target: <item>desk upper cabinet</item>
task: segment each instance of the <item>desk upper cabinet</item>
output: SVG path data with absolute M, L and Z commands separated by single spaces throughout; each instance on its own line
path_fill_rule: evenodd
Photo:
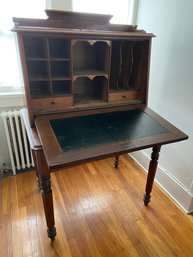
M 119 106 L 132 105 L 133 107 L 147 104 L 148 82 L 149 65 L 151 42 L 153 35 L 137 29 L 133 26 L 123 25 L 113 25 L 109 23 L 110 15 L 100 15 L 53 11 L 47 10 L 48 19 L 31 19 L 13 18 L 15 26 L 13 30 L 17 32 L 25 86 L 28 109 L 31 125 L 33 125 L 34 116 L 41 114 L 67 111 L 94 108 L 99 110 Z

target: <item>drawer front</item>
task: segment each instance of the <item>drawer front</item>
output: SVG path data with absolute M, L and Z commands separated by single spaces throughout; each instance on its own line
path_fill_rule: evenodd
M 49 111 L 62 110 L 67 108 L 72 107 L 73 103 L 73 99 L 72 96 L 66 96 L 64 97 L 46 98 L 36 99 L 32 99 L 32 105 L 33 111 Z
M 124 101 L 135 100 L 139 99 L 139 91 L 135 91 L 137 90 L 133 91 L 129 91 L 115 92 L 110 92 L 109 95 L 109 102 L 120 102 Z

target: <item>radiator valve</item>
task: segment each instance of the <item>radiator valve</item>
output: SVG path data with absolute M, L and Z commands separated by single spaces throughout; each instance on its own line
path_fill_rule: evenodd
M 2 166 L 1 170 L 1 174 L 8 174 L 11 170 L 9 166 L 5 163 L 3 163 Z

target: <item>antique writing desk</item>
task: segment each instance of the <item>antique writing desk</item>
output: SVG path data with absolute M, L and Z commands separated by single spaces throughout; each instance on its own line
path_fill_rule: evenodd
M 50 176 L 51 171 L 85 162 L 115 156 L 115 169 L 119 164 L 119 155 L 151 147 L 153 149 L 150 162 L 143 204 L 148 205 L 155 175 L 161 145 L 188 139 L 186 135 L 147 107 L 148 93 L 148 84 L 151 41 L 153 34 L 138 30 L 134 26 L 120 25 L 113 25 L 109 23 L 110 15 L 96 15 L 46 10 L 49 19 L 30 19 L 14 18 L 15 26 L 13 30 L 17 32 L 26 95 L 27 109 L 22 110 L 22 115 L 28 135 L 34 158 L 39 185 L 42 195 L 49 237 L 54 240 L 56 233 Z

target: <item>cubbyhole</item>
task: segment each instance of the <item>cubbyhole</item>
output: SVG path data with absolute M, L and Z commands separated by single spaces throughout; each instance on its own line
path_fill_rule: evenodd
M 49 48 L 50 58 L 57 58 L 62 59 L 60 58 L 69 59 L 70 57 L 70 41 L 66 39 L 58 38 L 51 38 L 53 39 L 49 39 Z
M 30 81 L 29 88 L 30 86 L 30 93 L 32 98 L 38 98 L 49 97 L 51 96 L 50 89 L 50 85 L 49 81 Z
M 74 75 L 89 74 L 98 74 L 102 72 L 103 73 L 108 73 L 108 69 L 109 55 L 110 48 L 106 41 L 96 41 L 94 44 L 93 41 L 91 45 L 89 41 L 77 41 L 73 46 L 73 69 Z
M 66 80 L 63 80 L 59 81 L 52 81 L 52 86 L 53 94 L 54 96 L 58 96 L 62 95 L 71 94 L 71 81 Z
M 48 63 L 45 61 L 27 61 L 27 68 L 29 79 L 30 80 L 38 80 L 49 79 L 48 70 Z
M 106 101 L 106 97 L 107 87 L 108 83 L 106 78 L 101 76 L 97 76 L 92 80 L 87 77 L 83 77 L 79 78 L 75 81 L 73 85 L 74 89 L 74 103 L 77 104 L 87 104 L 97 102 L 102 102 Z
M 51 75 L 52 79 L 61 79 L 70 78 L 70 63 L 67 61 L 52 61 L 50 62 L 51 68 Z
M 39 37 L 24 37 L 23 43 L 24 41 L 24 47 L 26 58 L 47 58 L 47 52 L 46 39 Z
M 112 41 L 111 69 L 110 73 L 111 73 L 109 89 L 114 91 L 135 90 L 140 90 L 146 86 L 147 82 L 148 57 L 149 41 L 136 41 L 122 40 Z
M 145 91 L 147 87 L 148 71 L 148 66 L 149 46 L 149 41 L 145 40 L 147 41 L 140 41 L 136 42 L 133 48 L 133 62 L 132 71 L 129 80 L 129 82 L 131 89 L 140 89 L 141 93 L 142 91 L 144 96 L 145 96 Z

